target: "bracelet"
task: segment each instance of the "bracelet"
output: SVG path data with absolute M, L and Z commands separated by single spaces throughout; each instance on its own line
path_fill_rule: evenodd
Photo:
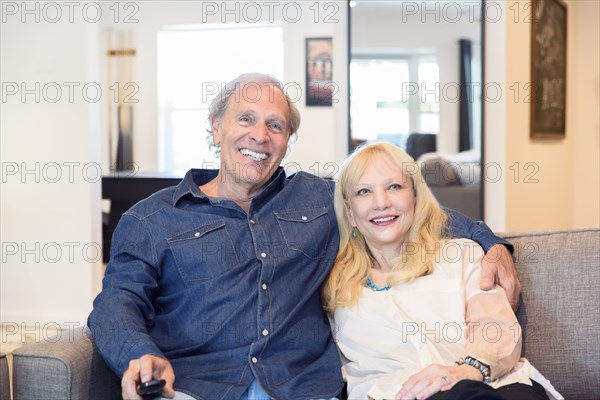
M 483 382 L 488 384 L 491 383 L 491 379 L 490 366 L 470 356 L 468 356 L 463 359 L 462 358 L 455 362 L 456 365 L 461 365 L 465 364 L 470 365 L 478 369 L 481 374 L 482 374 L 483 378 Z

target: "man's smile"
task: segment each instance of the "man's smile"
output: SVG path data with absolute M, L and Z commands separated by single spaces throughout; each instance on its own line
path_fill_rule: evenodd
M 265 160 L 270 155 L 267 153 L 256 152 L 249 149 L 244 148 L 239 150 L 240 153 L 254 161 L 260 161 Z

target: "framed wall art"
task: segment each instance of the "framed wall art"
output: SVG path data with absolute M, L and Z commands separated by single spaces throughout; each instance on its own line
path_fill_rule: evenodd
M 335 85 L 332 80 L 333 59 L 332 59 L 333 41 L 331 37 L 323 37 L 319 38 L 306 38 L 306 106 L 331 106 L 333 101 Z
M 533 0 L 533 13 L 531 37 L 531 78 L 532 82 L 531 105 L 531 117 L 530 138 L 551 138 L 562 139 L 565 135 L 566 113 L 566 75 L 567 53 L 567 6 L 562 0 Z

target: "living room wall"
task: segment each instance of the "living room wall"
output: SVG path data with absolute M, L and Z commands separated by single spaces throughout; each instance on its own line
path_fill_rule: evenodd
M 493 162 L 500 167 L 498 177 L 495 168 L 486 179 L 486 220 L 494 229 L 512 231 L 600 227 L 600 192 L 599 119 L 600 102 L 598 93 L 600 64 L 599 59 L 599 3 L 591 1 L 568 1 L 567 116 L 566 134 L 564 139 L 556 140 L 531 139 L 529 135 L 529 104 L 526 100 L 524 87 L 530 80 L 530 37 L 531 24 L 527 20 L 527 2 L 514 1 L 510 2 L 495 2 L 502 17 L 486 24 L 486 82 L 497 82 L 503 89 L 503 94 L 497 102 L 486 104 L 485 147 L 486 162 Z
M 123 8 L 126 3 L 80 3 L 2 2 L 1 57 L 2 100 L 1 105 L 1 150 L 2 162 L 1 221 L 2 251 L 0 317 L 6 327 L 3 339 L 39 339 L 45 327 L 66 328 L 72 323 L 84 323 L 100 288 L 102 269 L 100 245 L 101 241 L 101 175 L 110 173 L 106 157 L 100 157 L 101 145 L 106 137 L 105 105 L 110 92 L 97 93 L 97 87 L 106 87 L 104 47 L 105 28 L 115 26 L 116 19 L 124 29 L 123 18 L 133 10 Z M 332 107 L 306 107 L 299 103 L 303 120 L 298 142 L 294 146 L 289 162 L 295 162 L 307 169 L 315 163 L 340 162 L 347 153 L 347 52 L 347 19 L 344 7 L 340 7 L 334 23 L 314 24 L 314 10 L 303 10 L 304 17 L 286 25 L 284 35 L 286 56 L 284 73 L 287 81 L 304 83 L 304 38 L 308 36 L 332 36 L 334 41 L 334 79 L 340 83 L 339 101 Z M 138 112 L 135 162 L 148 171 L 156 166 L 157 141 L 156 137 L 155 32 L 164 23 L 198 22 L 202 16 L 196 12 L 201 2 L 178 2 L 188 8 L 176 13 L 170 12 L 174 2 L 157 10 L 157 2 L 135 2 L 139 7 L 136 16 L 139 22 L 132 27 L 139 39 L 136 79 L 144 94 L 142 108 Z M 294 2 L 307 8 L 313 3 Z
M 2 170 L 1 210 L 2 264 L 1 268 L 0 313 L 2 324 L 9 325 L 3 332 L 3 343 L 10 339 L 16 328 L 48 326 L 64 328 L 66 323 L 83 321 L 100 286 L 101 273 L 100 204 L 99 119 L 101 94 L 96 91 L 99 77 L 98 28 L 80 17 L 53 23 L 36 16 L 34 8 L 30 6 L 31 14 L 7 14 L 5 8 L 1 28 L 1 65 L 2 96 L 0 126 Z M 30 339 L 36 334 L 29 330 Z
M 573 137 L 574 168 L 573 179 L 573 204 L 571 208 L 573 215 L 572 227 L 600 227 L 600 221 L 600 40 L 600 3 L 593 1 L 580 2 L 570 1 L 569 4 L 577 3 L 573 8 L 573 20 L 569 20 L 573 39 L 570 43 L 574 54 L 573 61 L 568 67 L 571 72 L 573 82 L 571 96 L 566 100 L 574 105 L 570 110 L 568 128 Z

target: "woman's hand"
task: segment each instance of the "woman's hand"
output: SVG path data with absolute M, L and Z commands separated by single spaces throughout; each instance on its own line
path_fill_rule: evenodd
M 464 364 L 459 366 L 447 366 L 439 364 L 432 364 L 419 372 L 411 376 L 404 383 L 399 391 L 396 395 L 396 400 L 400 400 L 425 399 L 440 391 L 445 391 L 450 389 L 458 382 L 462 380 L 470 380 L 483 381 L 483 376 L 477 369 L 472 366 Z

